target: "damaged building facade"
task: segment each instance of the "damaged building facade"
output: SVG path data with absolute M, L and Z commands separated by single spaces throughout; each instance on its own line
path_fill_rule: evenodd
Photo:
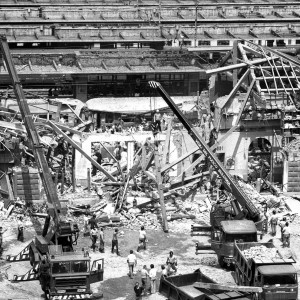
M 31 268 L 22 274 L 12 266 L 12 281 L 18 284 L 38 279 L 45 294 L 49 299 L 61 299 L 61 294 L 66 294 L 67 299 L 89 299 L 93 296 L 106 299 L 125 299 L 124 293 L 113 287 L 116 279 L 130 298 L 135 289 L 117 277 L 125 270 L 127 253 L 137 246 L 132 242 L 143 225 L 149 233 L 149 246 L 140 242 L 137 247 L 138 271 L 127 274 L 139 278 L 144 264 L 153 264 L 149 257 L 158 257 L 154 264 L 158 268 L 165 264 L 169 275 L 160 281 L 160 293 L 169 298 L 173 292 L 175 299 L 213 299 L 265 299 L 265 279 L 273 269 L 274 262 L 260 274 L 260 267 L 255 272 L 253 282 L 243 282 L 245 269 L 234 268 L 235 277 L 221 283 L 222 271 L 246 257 L 250 242 L 260 248 L 248 252 L 276 255 L 285 269 L 284 279 L 274 282 L 274 291 L 284 293 L 278 288 L 294 290 L 289 300 L 296 299 L 298 288 L 296 258 L 288 252 L 291 242 L 275 236 L 271 243 L 268 225 L 274 212 L 279 214 L 278 222 L 286 218 L 295 231 L 299 206 L 294 201 L 300 191 L 299 129 L 300 125 L 300 69 L 300 7 L 298 1 L 248 1 L 140 0 L 136 1 L 124 0 L 2 0 L 0 6 L 0 204 L 0 221 L 8 228 L 10 223 L 20 224 L 20 216 L 24 216 L 28 225 L 28 245 L 10 253 L 13 248 L 4 249 L 7 262 L 30 260 Z M 202 268 L 186 275 L 186 286 L 181 286 L 181 270 L 177 275 L 163 256 L 178 246 L 178 255 L 185 271 L 189 270 L 194 256 L 195 241 L 192 236 L 200 232 L 195 252 L 202 256 L 194 262 Z M 105 247 L 117 238 L 121 241 L 114 261 L 114 248 L 104 252 L 104 244 L 93 237 L 90 217 L 105 231 Z M 49 286 L 41 278 L 41 264 L 45 254 L 51 267 Z M 279 244 L 288 249 L 283 256 L 275 251 Z M 5 284 L 6 290 L 18 297 L 20 292 Z M 212 267 L 205 276 L 203 266 Z M 109 279 L 103 286 L 98 283 Z M 30 296 L 38 296 L 34 290 Z

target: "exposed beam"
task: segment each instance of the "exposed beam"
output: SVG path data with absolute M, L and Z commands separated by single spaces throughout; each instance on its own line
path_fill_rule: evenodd
M 226 30 L 226 34 L 233 38 L 236 38 L 236 36 L 231 33 L 230 30 Z
M 248 69 L 239 80 L 235 86 L 234 86 L 229 95 L 225 103 L 223 103 L 222 107 L 219 108 L 223 109 L 224 108 L 226 104 L 232 100 L 239 89 L 241 85 L 245 80 L 248 76 L 250 72 L 250 69 Z
M 232 127 L 238 126 L 238 124 L 242 115 L 244 108 L 247 102 L 254 85 L 256 80 L 254 78 L 248 88 L 247 92 L 243 101 L 240 107 L 240 110 L 238 115 L 234 126 Z
M 277 32 L 271 29 L 270 31 L 272 35 L 276 37 L 281 37 L 279 38 L 283 37 Z
M 209 75 L 215 74 L 218 73 L 232 70 L 246 67 L 250 64 L 244 63 L 238 63 L 240 64 L 236 64 L 228 66 L 218 68 L 209 70 L 206 70 L 206 74 Z M 262 58 L 264 59 L 259 59 L 251 61 L 251 64 L 254 65 L 255 65 L 267 62 L 273 59 L 271 58 Z M 275 57 L 274 59 L 279 59 L 279 57 Z
M 102 59 L 101 64 L 102 68 L 106 70 L 108 70 L 108 69 L 104 61 Z
M 277 11 L 273 11 L 273 14 L 278 17 L 280 18 L 284 18 L 284 16 L 283 16 L 278 12 Z
M 262 68 L 260 67 L 262 66 L 259 66 L 263 77 L 262 78 L 264 81 L 268 91 L 268 94 L 270 94 L 269 87 L 267 81 L 267 77 L 264 76 L 264 73 Z
M 163 173 L 170 169 L 175 165 L 179 163 L 191 155 L 197 152 L 200 152 L 199 147 L 194 147 L 196 148 L 193 148 L 189 151 L 178 158 L 172 162 L 167 165 L 162 167 L 161 172 Z
M 250 35 L 256 38 L 259 38 L 257 34 L 255 34 L 250 28 L 249 32 L 249 36 Z
M 128 69 L 132 71 L 132 68 L 128 62 L 129 61 L 125 61 L 125 65 Z
M 293 86 L 293 85 L 287 72 L 284 66 L 284 63 L 282 58 L 280 58 L 281 63 L 285 74 L 287 79 L 288 79 L 290 85 L 293 89 L 293 92 L 295 92 Z
M 117 180 L 109 173 L 96 161 L 87 154 L 86 153 L 82 148 L 67 135 L 61 130 L 52 122 L 50 121 L 45 122 L 50 125 L 56 133 L 62 135 L 65 141 L 66 141 L 70 144 L 86 158 L 90 161 L 92 165 L 93 165 L 108 177 L 111 181 L 116 182 Z
M 208 37 L 209 38 L 213 39 L 213 38 L 208 32 L 204 30 L 204 35 Z
M 218 67 L 222 67 L 228 60 L 232 55 L 232 50 L 231 50 L 227 52 L 225 56 L 223 56 L 223 57 L 220 62 L 219 61 Z
M 287 89 L 279 88 L 275 89 L 277 88 L 270 88 L 269 91 L 272 92 L 278 92 L 276 93 L 281 92 L 290 92 L 295 90 L 292 88 L 285 88 Z M 261 89 L 262 92 L 268 92 L 268 90 L 266 89 Z
M 152 62 L 150 61 L 149 63 L 150 67 L 154 70 L 156 70 L 156 68 Z

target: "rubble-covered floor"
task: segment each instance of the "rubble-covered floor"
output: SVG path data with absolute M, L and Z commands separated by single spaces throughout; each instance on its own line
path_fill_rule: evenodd
M 218 282 L 223 283 L 234 283 L 233 275 L 231 271 L 222 270 L 218 265 L 216 256 L 212 254 L 195 254 L 195 241 L 208 242 L 208 236 L 191 236 L 189 231 L 194 220 L 185 220 L 169 222 L 169 233 L 165 233 L 161 230 L 148 230 L 148 238 L 149 242 L 147 250 L 136 253 L 138 261 L 137 270 L 140 270 L 145 263 L 148 267 L 152 262 L 160 271 L 160 265 L 165 263 L 169 251 L 173 250 L 178 259 L 178 274 L 191 272 L 200 267 L 203 272 Z M 138 239 L 138 226 L 133 229 L 126 227 L 119 227 L 122 236 L 119 239 L 119 245 L 121 256 L 115 254 L 111 254 L 110 248 L 113 228 L 109 228 L 105 229 L 105 254 L 91 252 L 91 258 L 104 258 L 104 282 L 93 284 L 93 289 L 95 292 L 102 291 L 105 299 L 129 300 L 134 299 L 133 287 L 135 282 L 141 280 L 138 271 L 134 279 L 130 279 L 127 275 L 128 269 L 126 261 L 130 249 L 136 250 Z M 12 283 L 3 276 L 0 282 L 1 298 L 43 299 L 43 295 L 38 281 L 33 281 L 18 283 Z M 28 244 L 35 234 L 33 227 L 29 218 L 26 220 L 27 227 L 25 233 L 25 242 L 23 243 L 16 241 L 16 234 L 17 232 L 16 223 L 12 221 L 13 216 L 8 220 L 3 222 L 4 227 L 9 229 L 4 234 L 5 247 L 3 257 L 9 254 L 17 254 Z M 293 255 L 297 262 L 295 268 L 300 271 L 300 265 L 298 259 L 300 256 L 300 217 L 297 216 L 291 224 L 292 233 L 291 242 L 291 249 L 281 247 L 279 227 L 277 231 L 277 235 L 274 239 L 275 244 L 286 256 Z M 25 274 L 30 267 L 29 262 L 22 262 L 8 263 L 2 260 L 0 270 L 9 265 L 12 265 L 8 271 L 9 280 L 14 274 Z M 91 244 L 89 237 L 83 237 L 83 232 L 81 231 L 79 242 L 77 246 L 78 252 L 83 247 Z M 166 299 L 162 295 L 157 294 L 145 297 L 147 299 Z M 264 236 L 262 241 L 268 241 L 274 237 L 268 234 Z M 77 219 L 80 229 L 83 229 L 83 221 L 81 217 Z M 37 221 L 35 221 L 35 229 L 39 229 Z

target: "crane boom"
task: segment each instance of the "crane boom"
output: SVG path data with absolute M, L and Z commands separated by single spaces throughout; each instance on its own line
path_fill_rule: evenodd
M 54 208 L 49 210 L 49 213 L 54 220 L 57 225 L 59 221 L 59 215 L 61 208 L 56 189 L 44 154 L 44 150 L 39 138 L 28 104 L 25 97 L 21 82 L 16 71 L 7 41 L 6 37 L 2 35 L 0 38 L 0 44 L 2 55 L 6 64 L 7 69 L 13 86 L 16 98 L 23 120 L 27 133 L 29 141 L 32 143 L 32 148 L 33 152 L 43 184 L 46 194 L 48 203 Z
M 259 217 L 259 212 L 251 200 L 245 193 L 242 189 L 239 184 L 228 172 L 223 165 L 210 149 L 210 148 L 191 124 L 179 109 L 171 98 L 161 85 L 160 83 L 154 81 L 150 81 L 149 84 L 151 88 L 156 89 L 186 129 L 191 137 L 195 142 L 201 151 L 209 161 L 215 170 L 222 179 L 225 186 L 229 192 L 233 194 L 240 205 L 248 210 L 250 217 L 254 220 Z

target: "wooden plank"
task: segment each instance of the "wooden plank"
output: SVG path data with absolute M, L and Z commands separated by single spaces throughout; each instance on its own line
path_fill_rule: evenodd
M 178 176 L 175 177 L 178 178 L 179 178 L 183 176 L 183 174 L 187 172 L 198 165 L 203 159 L 204 161 L 205 156 L 204 158 L 204 155 L 202 155 L 196 159 L 193 163 L 189 165 L 185 168 L 182 171 Z
M 199 288 L 218 290 L 227 291 L 238 291 L 245 292 L 262 293 L 262 288 L 260 287 L 247 286 L 243 286 L 225 285 L 212 283 L 196 282 L 193 285 L 194 287 Z
M 191 155 L 197 152 L 200 152 L 199 147 L 196 147 L 194 148 L 188 152 L 178 158 L 171 163 L 162 167 L 161 172 L 163 173 L 170 169 L 171 168 L 175 165 L 182 161 Z
M 170 196 L 171 195 L 177 191 L 178 190 L 183 188 L 184 187 L 188 187 L 193 186 L 193 185 L 198 183 L 199 181 L 198 179 L 190 182 L 189 182 L 182 186 L 180 186 L 171 190 L 168 190 L 170 191 L 164 193 L 164 197 Z

